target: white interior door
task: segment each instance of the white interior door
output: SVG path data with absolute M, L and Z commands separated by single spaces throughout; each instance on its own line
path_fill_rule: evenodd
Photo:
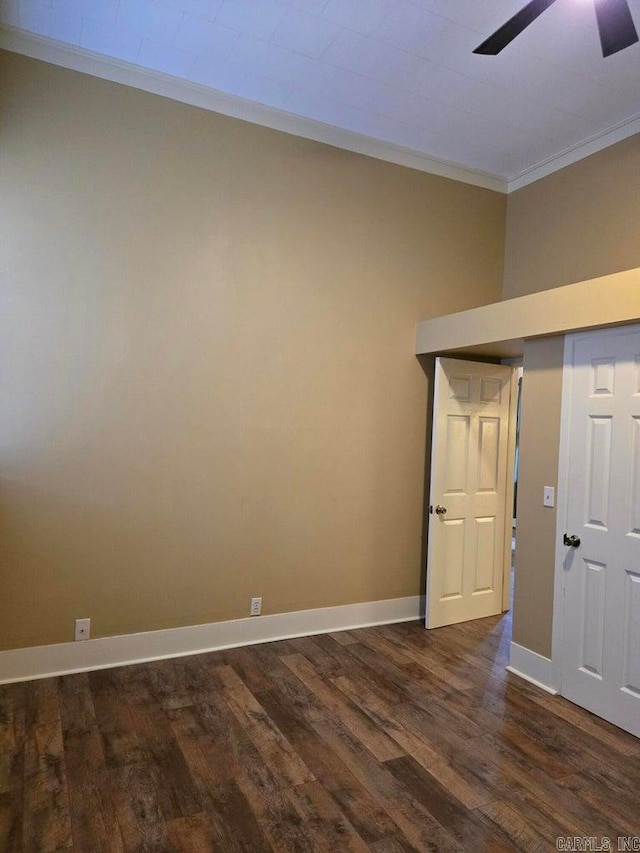
M 565 544 L 561 569 L 564 582 L 564 600 L 562 634 L 561 693 L 569 699 L 640 737 L 640 326 L 633 326 L 574 336 L 568 340 L 563 416 L 567 431 L 566 454 L 561 463 L 566 465 L 566 529 L 558 533 L 579 538 L 574 547 Z
M 508 483 L 509 461 L 509 423 L 512 367 L 443 358 L 437 358 L 435 372 L 429 527 L 428 538 L 426 598 L 426 628 L 432 628 L 497 614 L 502 611 L 506 532 L 511 537 L 505 526 L 506 515 L 511 516 L 511 506 L 507 507 L 507 497 L 512 495 L 512 484 Z

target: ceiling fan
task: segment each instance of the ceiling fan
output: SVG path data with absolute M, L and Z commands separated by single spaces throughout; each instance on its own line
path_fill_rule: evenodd
M 607 57 L 639 41 L 627 0 L 594 0 L 595 9 L 603 56 Z M 477 54 L 496 55 L 501 51 L 544 11 L 556 1 L 554 0 L 532 0 L 472 52 Z

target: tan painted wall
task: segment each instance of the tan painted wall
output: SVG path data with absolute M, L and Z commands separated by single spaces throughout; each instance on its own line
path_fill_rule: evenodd
M 638 226 L 640 219 L 640 136 L 633 137 L 509 195 L 505 255 L 504 299 L 508 299 L 640 266 L 640 244 Z M 547 657 L 551 655 L 551 642 L 556 522 L 556 510 L 542 507 L 542 485 L 557 485 L 563 348 L 564 338 L 560 336 L 525 342 L 521 460 L 520 470 L 513 631 L 513 641 Z M 625 295 L 629 316 L 640 316 L 640 289 Z M 581 311 L 599 310 L 600 301 L 593 300 L 588 281 L 585 290 L 592 302 L 583 304 Z M 612 304 L 600 313 L 604 318 Z
M 405 596 L 419 593 L 426 383 L 413 351 L 415 321 L 500 299 L 506 204 L 501 195 L 307 141 L 14 55 L 2 55 L 1 209 L 3 318 L 0 333 L 2 376 L 0 648 L 69 641 L 75 617 L 91 617 L 94 637 L 247 616 L 251 595 L 263 595 L 265 613 Z
M 564 336 L 525 341 L 520 444 L 513 622 L 513 641 L 546 657 L 551 657 L 551 638 L 555 561 L 556 509 L 544 507 L 542 501 L 544 485 L 557 487 Z
M 504 299 L 589 279 L 640 266 L 640 135 L 636 135 L 574 164 L 509 195 L 505 253 Z

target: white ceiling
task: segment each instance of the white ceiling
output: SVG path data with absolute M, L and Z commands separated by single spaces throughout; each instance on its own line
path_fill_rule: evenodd
M 602 57 L 592 0 L 558 0 L 496 57 L 473 55 L 472 50 L 525 4 L 526 0 L 0 0 L 0 20 L 6 25 L 98 55 L 166 74 L 208 89 L 217 90 L 301 118 L 301 135 L 309 136 L 310 119 L 345 132 L 345 147 L 354 148 L 353 133 L 382 144 L 368 153 L 407 152 L 418 163 L 422 157 L 454 164 L 474 174 L 495 177 L 506 186 L 529 182 L 546 163 L 546 170 L 640 130 L 640 43 L 606 59 Z M 636 26 L 640 32 L 640 0 L 628 0 Z M 340 145 L 340 135 L 334 132 L 328 141 Z

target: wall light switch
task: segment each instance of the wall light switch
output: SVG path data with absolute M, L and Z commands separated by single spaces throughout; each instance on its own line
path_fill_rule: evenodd
M 543 486 L 543 505 L 546 507 L 554 507 L 555 503 L 555 488 L 551 486 Z

